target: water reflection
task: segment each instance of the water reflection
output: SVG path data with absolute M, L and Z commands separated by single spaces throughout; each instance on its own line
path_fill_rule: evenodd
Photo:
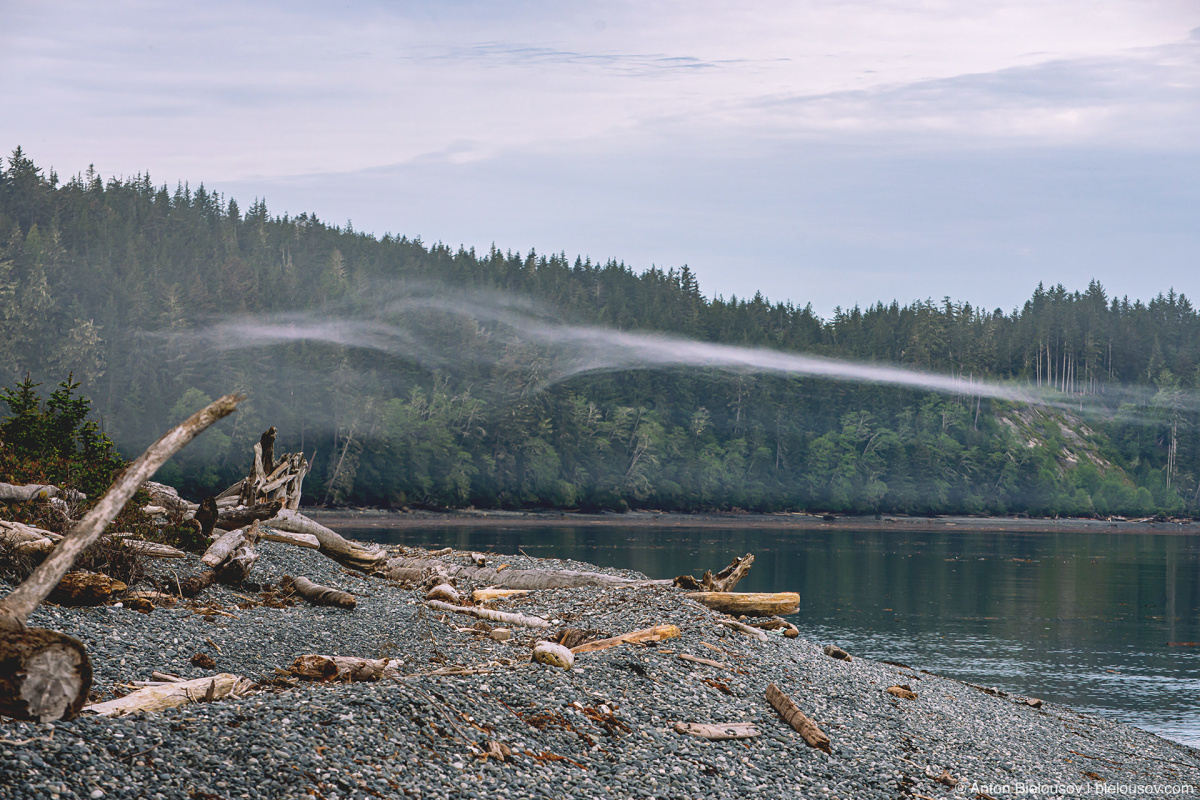
M 740 591 L 800 591 L 803 603 L 794 621 L 807 639 L 837 643 L 860 656 L 897 661 L 955 678 L 1067 704 L 1125 721 L 1194 746 L 1200 746 L 1200 646 L 1171 646 L 1167 643 L 1200 642 L 1200 536 L 1067 532 L 1047 534 L 953 531 L 914 534 L 888 531 L 830 532 L 733 529 L 643 529 L 616 525 L 600 528 L 492 528 L 380 530 L 341 528 L 348 535 L 409 545 L 426 545 L 572 559 L 664 577 L 721 568 L 735 555 L 755 552 L 756 563 Z

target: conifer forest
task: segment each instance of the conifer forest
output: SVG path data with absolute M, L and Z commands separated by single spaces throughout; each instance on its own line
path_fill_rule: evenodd
M 771 301 L 747 287 L 746 296 L 708 298 L 689 267 L 638 269 L 561 254 L 468 251 L 397 235 L 374 236 L 305 215 L 274 217 L 260 198 L 246 206 L 198 186 L 155 184 L 149 176 L 107 180 L 90 171 L 65 180 L 15 150 L 0 167 L 0 375 L 10 416 L 76 382 L 102 432 L 125 454 L 137 453 L 165 428 L 227 391 L 242 390 L 250 399 L 239 413 L 205 435 L 158 474 L 192 498 L 218 491 L 245 475 L 250 447 L 270 425 L 278 428 L 277 452 L 303 451 L 312 463 L 304 502 L 388 507 L 702 511 L 1120 516 L 1192 515 L 1200 504 L 1200 317 L 1188 299 L 1164 286 L 1149 298 L 1111 297 L 1099 283 L 1065 288 L 1048 275 L 1019 309 L 981 308 L 947 298 L 839 309 L 823 319 L 809 306 Z M 884 365 L 961 378 L 966 390 L 950 392 L 718 366 L 636 362 L 594 369 L 548 330 L 649 334 Z M 1027 391 L 1049 402 L 1029 404 L 970 390 L 985 383 Z

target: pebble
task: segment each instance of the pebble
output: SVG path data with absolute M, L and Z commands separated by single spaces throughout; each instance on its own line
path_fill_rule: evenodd
M 334 797 L 420 796 L 528 798 L 836 797 L 977 796 L 969 787 L 1027 784 L 1190 785 L 1200 783 L 1200 752 L 1138 729 L 1050 703 L 1034 709 L 1021 696 L 993 696 L 955 681 L 858 658 L 846 663 L 823 654 L 822 644 L 773 634 L 763 643 L 716 625 L 717 614 L 662 586 L 540 591 L 499 602 L 496 607 L 610 635 L 670 623 L 683 631 L 678 639 L 580 654 L 570 671 L 531 662 L 531 648 L 547 631 L 513 628 L 506 642 L 464 631 L 477 621 L 424 608 L 420 591 L 345 571 L 315 552 L 264 541 L 253 579 L 272 584 L 284 574 L 301 575 L 359 596 L 355 611 L 302 605 L 278 609 L 251 605 L 226 587 L 213 587 L 198 599 L 233 616 L 197 614 L 195 608 L 158 609 L 147 615 L 128 609 L 38 608 L 29 624 L 59 629 L 86 642 L 95 667 L 94 690 L 107 696 L 130 680 L 149 680 L 153 670 L 190 678 L 212 673 L 190 663 L 199 651 L 215 659 L 216 669 L 261 681 L 264 690 L 244 697 L 115 720 L 90 716 L 44 726 L 0 718 L 0 799 L 60 797 Z M 388 659 L 408 678 L 372 683 L 278 683 L 276 672 L 306 652 Z M 773 681 L 832 739 L 830 756 L 809 747 L 762 698 Z M 712 742 L 674 733 L 673 722 L 754 722 L 762 735 L 743 741 Z M 597 570 L 583 563 L 504 556 L 513 568 Z M 734 672 L 680 660 L 681 652 L 729 664 Z M 897 699 L 883 690 L 898 684 L 913 686 L 916 700 Z M 431 675 L 447 666 L 487 668 L 474 675 Z M 158 568 L 188 574 L 197 560 L 191 557 Z M 962 782 L 953 792 L 935 780 L 945 769 Z M 512 751 L 507 762 L 488 754 L 492 742 Z M 1016 793 L 982 790 L 999 799 Z M 469 564 L 467 553 L 448 557 Z M 459 581 L 460 594 L 476 588 Z

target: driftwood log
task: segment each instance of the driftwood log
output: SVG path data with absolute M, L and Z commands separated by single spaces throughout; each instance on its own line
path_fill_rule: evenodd
M 157 712 L 196 702 L 209 702 L 229 696 L 237 696 L 251 688 L 254 683 L 242 677 L 227 673 L 222 673 L 214 676 L 184 681 L 168 681 L 146 686 L 120 698 L 83 707 L 83 711 L 111 717 L 127 715 L 137 712 Z
M 579 645 L 570 650 L 577 654 L 597 651 L 607 649 L 628 643 L 656 642 L 679 637 L 681 631 L 676 625 L 657 625 L 651 628 L 639 630 L 606 639 L 589 642 Z
M 542 618 L 478 607 L 456 605 L 436 600 L 430 600 L 425 604 L 433 609 L 462 614 L 511 625 L 535 628 L 548 628 L 550 623 Z
M 233 508 L 219 510 L 215 527 L 227 530 L 231 530 L 249 525 L 255 521 L 263 521 L 271 519 L 283 508 L 283 500 L 274 500 L 256 504 L 252 506 L 240 506 Z
M 24 626 L 29 615 L 61 581 L 83 551 L 95 542 L 141 485 L 152 476 L 171 456 L 209 426 L 235 410 L 242 397 L 227 394 L 163 435 L 126 469 L 94 507 L 71 530 L 27 579 L 0 601 L 0 714 L 22 719 L 45 722 L 75 716 L 83 706 L 91 685 L 92 667 L 86 650 L 80 641 L 59 632 Z
M 330 529 L 294 510 L 283 508 L 277 515 L 267 522 L 268 526 L 277 530 L 310 535 L 317 539 L 321 553 L 346 566 L 366 572 L 374 572 L 384 568 L 388 563 L 388 553 L 381 548 L 367 548 L 345 539 Z
M 317 584 L 303 576 L 295 577 L 285 575 L 280 580 L 281 588 L 293 590 L 307 601 L 315 605 L 334 606 L 353 610 L 357 604 L 355 596 L 349 593 L 329 587 Z
M 74 489 L 62 489 L 58 486 L 45 484 L 37 484 L 17 485 L 5 483 L 0 483 L 0 501 L 10 501 L 27 502 L 36 499 L 48 499 L 60 497 L 70 501 L 77 501 L 86 500 L 86 495 Z
M 636 580 L 593 572 L 563 570 L 507 569 L 502 571 L 489 567 L 470 566 L 450 563 L 436 559 L 398 557 L 386 561 L 386 576 L 395 580 L 423 581 L 426 569 L 441 567 L 448 577 L 460 578 L 497 587 L 513 589 L 547 589 L 560 588 L 671 585 L 672 580 Z M 276 525 L 274 520 L 269 524 Z
M 782 716 L 785 721 L 799 733 L 809 745 L 827 753 L 831 752 L 829 737 L 808 717 L 798 708 L 794 702 L 777 687 L 774 683 L 770 683 L 766 690 L 766 701 Z
M 310 680 L 333 681 L 374 681 L 386 678 L 396 678 L 401 676 L 399 670 L 387 659 L 370 659 L 354 657 L 308 654 L 298 656 L 288 670 L 293 675 Z
M 759 641 L 766 641 L 769 637 L 764 631 L 732 619 L 723 618 L 715 620 L 718 624 L 747 635 Z
M 672 726 L 676 732 L 705 738 L 714 741 L 738 740 L 756 737 L 761 734 L 754 724 L 747 722 L 716 724 L 677 722 Z
M 501 589 L 493 587 L 487 587 L 472 591 L 472 600 L 477 603 L 485 603 L 517 596 L 528 594 L 532 590 L 514 589 Z
M 124 591 L 128 588 L 126 584 L 101 573 L 74 571 L 66 574 L 48 596 L 50 600 L 64 605 L 75 606 L 93 606 L 106 602 L 113 594 Z
M 795 592 L 762 593 L 705 592 L 686 592 L 685 597 L 694 600 L 711 609 L 732 615 L 763 616 L 771 616 L 793 614 L 799 610 L 800 596 Z

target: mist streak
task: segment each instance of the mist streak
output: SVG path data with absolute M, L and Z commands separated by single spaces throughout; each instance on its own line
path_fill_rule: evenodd
M 812 377 L 866 384 L 889 385 L 957 395 L 967 395 L 1049 406 L 1078 407 L 1078 402 L 1071 403 L 1030 389 L 898 367 L 759 348 L 710 343 L 673 335 L 629 332 L 600 327 L 572 325 L 553 322 L 528 302 L 504 294 L 479 298 L 449 298 L 437 296 L 411 296 L 374 303 L 369 307 L 335 309 L 328 312 L 298 312 L 226 319 L 193 332 L 193 339 L 215 350 L 236 350 L 300 342 L 318 342 L 369 350 L 411 360 L 430 368 L 445 369 L 464 363 L 495 363 L 500 357 L 493 347 L 455 348 L 439 335 L 445 325 L 491 323 L 504 335 L 502 344 L 517 343 L 542 347 L 550 359 L 540 389 L 583 375 L 641 369 L 692 367 L 739 373 L 764 373 Z M 479 335 L 492 338 L 495 333 L 486 330 Z

